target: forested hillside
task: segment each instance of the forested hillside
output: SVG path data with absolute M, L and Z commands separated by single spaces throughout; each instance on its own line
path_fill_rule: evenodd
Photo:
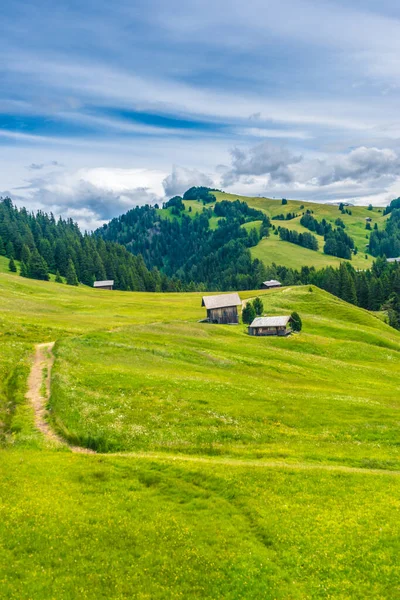
M 107 241 L 111 240 L 122 244 L 134 254 L 142 255 L 148 268 L 155 267 L 171 277 L 175 276 L 189 289 L 201 287 L 214 290 L 247 289 L 258 288 L 265 277 L 265 267 L 258 259 L 252 259 L 248 248 L 257 245 L 260 239 L 269 235 L 270 220 L 263 212 L 250 207 L 244 202 L 237 202 L 224 201 L 216 203 L 213 208 L 202 208 L 202 202 L 198 202 L 199 212 L 193 212 L 191 205 L 187 211 L 181 197 L 175 197 L 165 204 L 163 212 L 149 206 L 137 207 L 115 219 L 96 232 L 97 236 Z M 257 221 L 257 225 L 248 230 L 244 225 Z
M 371 232 L 369 246 L 369 250 L 373 256 L 385 256 L 388 258 L 396 258 L 400 256 L 400 199 L 395 199 L 386 210 L 390 216 L 386 223 L 385 230 L 380 230 L 376 229 Z
M 70 219 L 66 220 L 60 218 L 56 220 L 52 214 L 49 215 L 40 211 L 35 214 L 28 212 L 25 208 L 19 209 L 15 207 L 10 199 L 6 198 L 0 201 L 0 255 L 4 255 L 11 259 L 21 261 L 21 275 L 32 278 L 47 280 L 50 272 L 58 275 L 58 279 L 66 277 L 68 283 L 75 285 L 79 282 L 92 286 L 94 280 L 114 279 L 116 289 L 153 291 L 168 290 L 179 288 L 179 282 L 173 282 L 155 269 L 151 272 L 147 269 L 141 256 L 135 256 L 120 245 L 80 231 L 77 224 Z
M 369 245 L 372 253 L 379 257 L 370 269 L 353 268 L 354 261 L 338 263 L 336 267 L 327 265 L 317 269 L 307 264 L 298 269 L 288 268 L 287 264 L 267 264 L 252 256 L 252 251 L 262 243 L 276 237 L 288 240 L 293 253 L 298 251 L 294 244 L 314 249 L 317 242 L 316 236 L 322 236 L 328 252 L 349 257 L 354 245 L 348 231 L 357 231 L 351 224 L 352 210 L 342 207 L 337 217 L 337 207 L 328 207 L 328 211 L 335 211 L 329 221 L 317 219 L 312 209 L 301 206 L 295 211 L 284 206 L 273 222 L 285 220 L 285 227 L 273 225 L 266 211 L 240 200 L 214 199 L 223 193 L 207 188 L 193 188 L 183 195 L 195 196 L 195 201 L 176 196 L 164 204 L 162 209 L 148 206 L 137 207 L 114 219 L 93 234 L 82 233 L 72 220 L 55 219 L 53 215 L 28 213 L 25 209 L 17 209 L 8 198 L 0 202 L 0 253 L 20 262 L 20 275 L 38 279 L 49 279 L 49 272 L 71 284 L 83 283 L 91 286 L 96 279 L 114 279 L 116 288 L 123 290 L 169 291 L 256 289 L 267 279 L 278 279 L 285 285 L 315 284 L 350 303 L 372 311 L 386 310 L 389 324 L 400 328 L 400 265 L 386 262 L 382 254 L 400 255 L 400 210 L 395 199 L 382 215 L 384 228 L 379 228 L 377 220 L 372 230 L 368 218 L 364 218 L 364 231 L 370 229 Z M 297 231 L 295 222 L 298 218 L 303 231 Z M 10 260 L 10 270 L 16 270 L 14 260 Z M 282 205 L 275 200 L 275 211 Z M 371 210 L 364 209 L 367 214 L 373 214 Z

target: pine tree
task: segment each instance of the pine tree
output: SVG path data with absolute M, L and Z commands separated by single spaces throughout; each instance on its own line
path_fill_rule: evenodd
M 15 264 L 14 260 L 11 256 L 9 263 L 9 270 L 12 272 L 17 272 L 17 268 Z
M 256 297 L 253 302 L 253 306 L 255 313 L 257 316 L 261 316 L 263 312 L 264 308 L 262 300 L 258 297 Z
M 59 283 L 63 283 L 63 280 L 58 270 L 57 269 L 55 280 L 55 282 Z
M 14 246 L 12 241 L 8 241 L 6 247 L 6 256 L 9 258 L 13 258 L 15 257 L 15 253 Z
M 297 312 L 293 311 L 291 315 L 291 322 L 292 330 L 298 332 L 302 331 L 302 321 L 300 316 Z
M 342 262 L 339 269 L 340 285 L 340 297 L 347 302 L 357 305 L 357 298 L 355 284 L 353 279 L 346 264 Z
M 21 263 L 20 272 L 20 276 L 24 277 L 28 277 L 28 271 L 26 263 L 23 260 Z
M 249 301 L 243 309 L 242 314 L 242 319 L 243 323 L 250 324 L 255 319 L 256 315 L 256 313 L 253 304 Z
M 30 257 L 29 261 L 27 265 L 27 269 L 28 277 L 30 278 L 48 281 L 49 277 L 47 264 L 36 249 L 34 249 Z
M 26 263 L 27 264 L 28 264 L 30 257 L 31 253 L 29 248 L 25 243 L 22 248 L 21 255 L 21 261 Z
M 78 279 L 76 273 L 75 267 L 73 262 L 72 259 L 69 259 L 68 264 L 66 275 L 66 281 L 68 285 L 77 286 L 78 284 Z

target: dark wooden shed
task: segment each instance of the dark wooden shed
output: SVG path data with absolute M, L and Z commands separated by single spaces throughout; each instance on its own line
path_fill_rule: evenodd
M 290 326 L 291 316 L 278 316 L 276 317 L 256 317 L 248 328 L 248 334 L 255 336 L 288 336 L 292 331 Z
M 230 294 L 208 296 L 204 296 L 202 299 L 202 306 L 205 306 L 207 313 L 207 318 L 210 323 L 225 324 L 238 324 L 239 320 L 238 311 L 237 307 L 242 304 L 239 296 L 236 292 Z
M 261 289 L 268 289 L 277 288 L 282 286 L 282 283 L 277 280 L 269 280 L 262 283 Z
M 95 289 L 112 290 L 113 290 L 114 280 L 106 280 L 104 281 L 95 281 L 93 285 Z

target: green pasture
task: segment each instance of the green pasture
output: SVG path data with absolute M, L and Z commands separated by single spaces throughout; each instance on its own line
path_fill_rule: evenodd
M 400 528 L 399 438 L 400 334 L 374 315 L 347 304 L 314 287 L 284 288 L 261 293 L 267 314 L 287 314 L 296 309 L 303 318 L 303 332 L 286 339 L 249 338 L 243 326 L 218 326 L 202 324 L 201 294 L 165 294 L 110 292 L 25 279 L 7 272 L 4 258 L 0 260 L 0 598 L 16 600 L 225 599 L 392 599 L 400 596 L 399 550 Z M 51 422 L 71 441 L 98 447 L 104 454 L 73 454 L 67 445 L 53 448 L 34 427 L 33 411 L 24 398 L 34 343 L 56 341 L 56 360 L 52 379 Z M 240 292 L 243 300 L 259 292 Z
M 10 452 L 3 453 L 0 474 L 0 581 L 3 598 L 19 600 L 38 599 L 82 599 L 86 600 L 136 598 L 149 600 L 182 598 L 215 599 L 358 599 L 397 598 L 399 590 L 399 476 L 390 474 L 367 474 L 276 467 L 266 468 L 204 462 L 144 458 L 71 455 L 60 452 Z
M 57 427 L 71 442 L 103 451 L 143 450 L 259 458 L 281 458 L 292 461 L 325 462 L 361 466 L 374 465 L 389 468 L 400 468 L 397 418 L 400 405 L 398 390 L 400 386 L 400 335 L 368 313 L 354 308 L 315 288 L 299 287 L 268 292 L 263 297 L 266 314 L 289 314 L 294 307 L 303 317 L 304 333 L 287 338 L 256 338 L 248 336 L 245 326 L 215 326 L 193 322 L 156 323 L 121 328 L 112 332 L 98 332 L 61 342 L 57 345 L 51 408 Z
M 367 207 L 355 206 L 346 207 L 353 213 L 350 215 L 341 213 L 336 205 L 290 200 L 283 206 L 280 199 L 239 196 L 216 191 L 217 201 L 238 199 L 246 202 L 251 206 L 263 211 L 271 218 L 280 214 L 297 213 L 298 217 L 288 221 L 272 221 L 275 226 L 281 226 L 301 232 L 309 231 L 301 226 L 299 222 L 303 212 L 307 210 L 313 211 L 313 216 L 319 220 L 325 219 L 333 224 L 338 217 L 345 223 L 347 233 L 353 238 L 358 249 L 358 254 L 352 258 L 352 265 L 358 269 L 365 269 L 371 266 L 373 258 L 369 255 L 366 260 L 365 254 L 369 233 L 366 229 L 366 218 L 371 218 L 371 228 L 376 223 L 382 230 L 388 217 L 384 216 L 381 208 L 374 208 L 371 212 Z M 303 266 L 314 266 L 318 268 L 328 265 L 338 266 L 342 260 L 323 254 L 323 237 L 317 236 L 320 248 L 318 252 L 296 246 L 293 252 L 293 244 L 279 240 L 272 233 L 268 239 L 262 239 L 258 246 L 252 249 L 252 255 L 268 264 L 272 262 L 294 268 L 299 268 Z

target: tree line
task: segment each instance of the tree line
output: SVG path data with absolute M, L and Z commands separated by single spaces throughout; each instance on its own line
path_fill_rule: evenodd
M 259 286 L 264 277 L 265 267 L 258 259 L 252 259 L 249 248 L 256 245 L 261 238 L 269 235 L 270 227 L 270 220 L 263 212 L 250 207 L 244 202 L 237 200 L 233 202 L 227 201 L 216 202 L 212 208 L 204 207 L 202 212 L 189 215 L 180 197 L 175 197 L 163 206 L 179 211 L 179 218 L 171 219 L 153 207 L 147 206 L 137 207 L 114 219 L 95 232 L 96 236 L 123 244 L 131 253 L 142 255 L 146 265 L 150 269 L 156 268 L 170 277 L 176 277 L 182 282 L 182 289 L 194 290 L 212 289 L 218 291 L 234 289 L 252 289 Z M 253 221 L 261 221 L 260 227 L 247 230 L 243 225 Z M 211 227 L 211 219 L 218 222 Z
M 389 258 L 396 258 L 400 256 L 400 199 L 395 199 L 389 206 L 390 210 L 385 212 L 385 214 L 390 214 L 390 218 L 386 221 L 384 230 L 374 229 L 371 232 L 369 242 L 369 252 L 374 256 L 385 256 Z
M 340 218 L 336 219 L 335 223 L 338 227 L 334 228 L 325 218 L 319 221 L 312 215 L 311 211 L 307 210 L 300 220 L 300 224 L 313 232 L 324 237 L 325 244 L 324 245 L 323 250 L 325 254 L 351 260 L 352 254 L 355 249 L 354 240 L 344 231 L 345 227 L 344 223 Z
M 65 220 L 43 212 L 31 213 L 24 208 L 20 209 L 14 206 L 10 198 L 0 199 L 0 254 L 7 256 L 10 260 L 10 269 L 16 268 L 14 260 L 21 261 L 21 275 L 37 279 L 49 280 L 49 273 L 53 273 L 59 281 L 66 279 L 69 284 L 75 285 L 79 282 L 92 286 L 95 280 L 114 279 L 115 288 L 121 290 L 166 291 L 180 289 L 180 282 L 170 279 L 156 269 L 150 271 L 146 266 L 141 256 L 134 256 L 124 247 L 111 241 L 105 241 L 100 237 L 81 232 L 77 224 L 70 219 Z
M 300 233 L 294 230 L 290 230 L 286 228 L 282 227 L 278 227 L 278 232 L 281 239 L 297 245 L 317 251 L 319 248 L 318 241 L 316 237 L 310 233 Z
M 388 314 L 388 323 L 400 330 L 400 263 L 388 263 L 385 257 L 378 257 L 371 268 L 364 271 L 356 271 L 349 262 L 342 262 L 338 268 L 329 266 L 318 270 L 313 267 L 303 267 L 299 270 L 291 269 L 284 266 L 273 265 L 267 268 L 267 278 L 280 280 L 283 285 L 296 285 L 313 284 L 354 305 L 372 311 L 386 310 Z

